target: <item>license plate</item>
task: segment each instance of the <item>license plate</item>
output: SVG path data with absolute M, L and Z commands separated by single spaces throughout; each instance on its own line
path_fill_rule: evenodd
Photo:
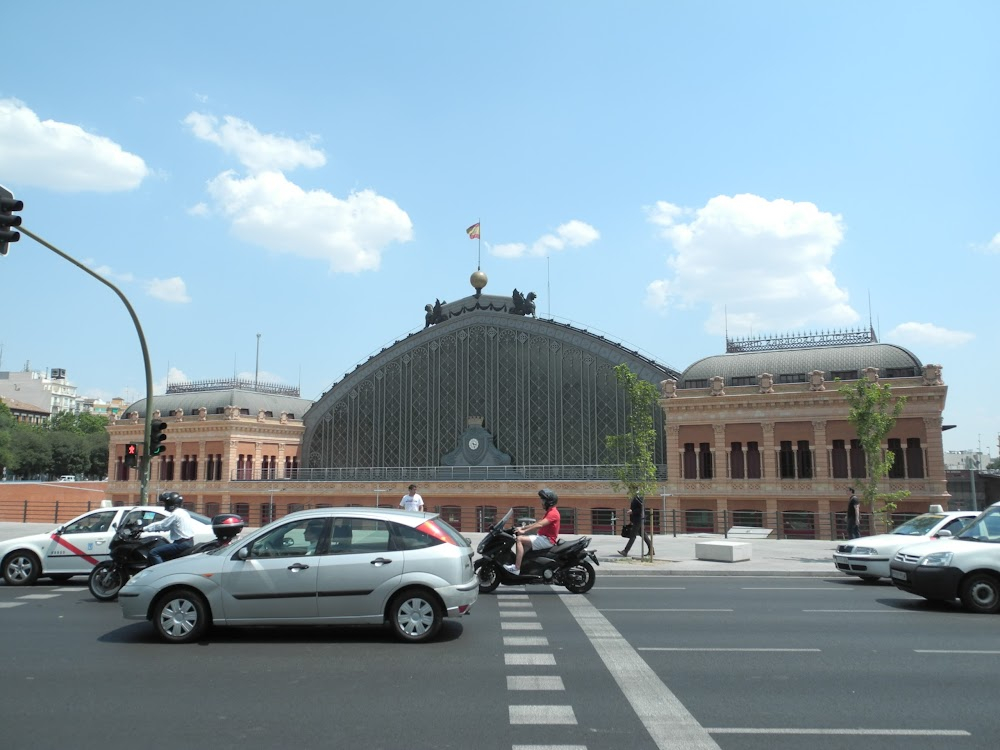
M 891 571 L 891 578 L 903 581 L 908 581 L 908 577 L 907 572 L 893 569 Z

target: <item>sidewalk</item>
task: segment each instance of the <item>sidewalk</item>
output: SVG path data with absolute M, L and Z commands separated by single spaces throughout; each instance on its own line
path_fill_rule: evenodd
M 751 560 L 736 562 L 723 562 L 700 560 L 696 559 L 695 546 L 698 542 L 726 541 L 722 535 L 697 534 L 673 536 L 663 535 L 654 536 L 655 559 L 652 563 L 639 561 L 641 539 L 637 538 L 629 558 L 623 558 L 617 552 L 624 547 L 626 540 L 617 536 L 598 535 L 591 537 L 590 549 L 596 550 L 600 563 L 598 574 L 652 575 L 779 576 L 842 577 L 833 564 L 832 555 L 837 543 L 827 540 L 755 539 L 751 541 L 730 539 L 751 545 Z M 27 524 L 0 522 L 0 542 L 25 535 L 51 532 L 55 526 L 49 524 Z M 465 534 L 475 548 L 485 534 L 472 532 Z M 563 539 L 573 539 L 579 535 L 564 535 Z

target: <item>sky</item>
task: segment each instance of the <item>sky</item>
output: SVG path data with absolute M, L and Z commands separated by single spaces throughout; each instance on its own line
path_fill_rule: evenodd
M 296 386 L 314 400 L 369 356 L 424 326 L 424 305 L 473 294 L 468 278 L 479 267 L 489 276 L 485 294 L 535 291 L 538 314 L 600 333 L 678 370 L 725 349 L 725 338 L 874 327 L 880 341 L 905 346 L 924 363 L 941 364 L 947 386 L 945 449 L 996 452 L 1000 428 L 1000 352 L 991 302 L 1000 276 L 1000 44 L 1000 2 L 666 2 L 290 2 L 52 2 L 7 7 L 0 86 L 0 182 L 24 202 L 23 226 L 113 283 L 131 302 L 147 340 L 156 394 L 169 382 L 239 377 Z M 140 342 L 126 307 L 111 289 L 24 234 L 0 262 L 4 301 L 0 327 L 0 370 L 64 368 L 82 396 L 136 400 L 146 395 Z M 478 221 L 482 239 L 471 241 L 465 229 Z

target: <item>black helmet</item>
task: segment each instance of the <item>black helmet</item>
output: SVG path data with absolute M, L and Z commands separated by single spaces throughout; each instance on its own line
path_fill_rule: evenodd
M 173 491 L 169 491 L 160 494 L 159 501 L 167 511 L 171 511 L 177 507 L 182 506 L 184 501 L 182 496 L 178 493 Z
M 544 509 L 547 511 L 558 504 L 558 497 L 556 493 L 546 488 L 539 491 L 538 494 L 542 501 Z

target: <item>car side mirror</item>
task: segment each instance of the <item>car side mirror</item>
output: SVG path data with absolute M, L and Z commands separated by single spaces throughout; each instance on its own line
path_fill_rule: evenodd
M 63 526 L 59 526 L 53 533 L 57 535 L 62 535 L 64 532 L 65 527 Z
M 953 533 L 949 530 L 943 529 L 936 533 L 938 538 L 949 538 L 953 536 Z
M 249 546 L 244 546 L 237 551 L 235 557 L 240 560 L 244 561 L 249 558 Z

